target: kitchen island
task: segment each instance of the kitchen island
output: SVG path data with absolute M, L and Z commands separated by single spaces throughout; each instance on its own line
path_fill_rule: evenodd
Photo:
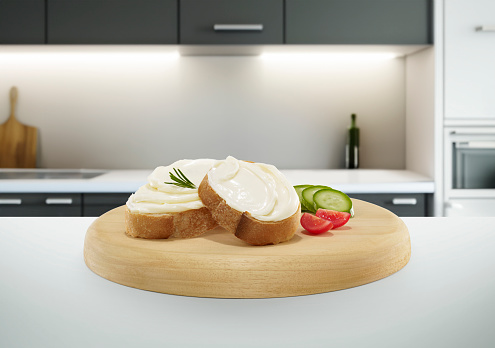
M 491 326 L 495 309 L 495 252 L 495 218 L 402 218 L 409 230 L 412 250 L 410 262 L 398 272 L 386 278 L 358 287 L 327 293 L 295 297 L 264 299 L 226 299 L 198 298 L 163 294 L 140 290 L 117 284 L 100 277 L 87 268 L 83 259 L 84 235 L 95 218 L 0 218 L 0 347 L 139 347 L 150 346 L 173 347 L 452 347 L 494 347 L 495 332 Z

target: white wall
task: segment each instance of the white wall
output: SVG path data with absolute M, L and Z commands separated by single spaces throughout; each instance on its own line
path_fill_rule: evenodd
M 282 169 L 297 168 L 343 168 L 346 131 L 351 113 L 357 113 L 361 134 L 361 164 L 363 168 L 405 169 L 405 59 L 348 61 L 308 61 L 264 60 L 257 57 L 186 57 L 172 58 L 167 55 L 167 47 L 154 47 L 2 46 L 0 50 L 0 123 L 4 122 L 9 114 L 8 91 L 15 84 L 19 89 L 17 114 L 20 121 L 39 128 L 39 167 L 68 168 L 148 169 L 184 158 L 223 158 L 230 154 L 242 159 L 272 163 Z
M 406 168 L 429 177 L 433 178 L 435 171 L 434 155 L 435 149 L 435 57 L 434 47 L 432 47 L 411 55 L 406 58 L 406 162 Z

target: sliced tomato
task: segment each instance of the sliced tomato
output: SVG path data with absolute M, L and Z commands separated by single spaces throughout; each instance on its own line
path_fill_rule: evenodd
M 309 213 L 303 213 L 301 220 L 301 224 L 304 229 L 309 232 L 313 234 L 320 234 L 325 232 L 333 228 L 333 223 L 329 220 L 324 219 L 316 216 Z
M 351 216 L 351 214 L 347 212 L 342 212 L 324 209 L 318 209 L 316 213 L 316 216 L 320 218 L 325 219 L 332 222 L 333 226 L 333 228 L 337 228 L 342 226 L 346 224 L 349 220 Z

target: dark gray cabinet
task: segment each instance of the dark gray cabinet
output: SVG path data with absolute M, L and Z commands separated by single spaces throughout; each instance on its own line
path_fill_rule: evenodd
M 0 195 L 0 216 L 22 216 L 26 217 L 45 216 L 81 216 L 81 193 L 5 193 Z
M 125 205 L 131 193 L 4 193 L 0 195 L 0 216 L 78 216 L 97 217 L 114 208 Z M 401 193 L 393 194 L 357 193 L 355 194 L 349 194 L 350 197 L 366 201 L 377 205 L 387 209 L 401 217 L 410 217 L 433 216 L 432 203 L 433 195 L 421 193 L 407 194 Z
M 286 44 L 393 44 L 397 45 L 418 44 L 432 44 L 432 0 L 286 0 Z
M 406 194 L 402 193 L 392 194 L 374 194 L 368 193 L 366 194 L 349 194 L 350 197 L 358 199 L 375 204 L 389 210 L 400 217 L 416 217 L 433 216 L 432 194 L 416 193 Z
M 83 193 L 83 205 L 82 216 L 92 216 L 94 217 L 99 216 L 110 210 L 122 205 L 125 205 L 131 193 Z
M 433 43 L 433 0 L 135 0 L 0 0 L 0 44 L 141 44 L 230 45 L 299 44 L 384 44 L 400 45 Z
M 180 44 L 272 44 L 283 44 L 284 0 L 180 0 Z
M 47 0 L 47 44 L 177 44 L 177 0 Z
M 17 217 L 21 216 L 28 217 L 44 216 L 48 217 L 61 216 L 71 217 L 88 216 L 97 217 L 112 209 L 125 204 L 131 193 L 2 193 L 0 196 L 0 216 L 6 216 Z
M 45 44 L 45 0 L 0 0 L 0 44 Z

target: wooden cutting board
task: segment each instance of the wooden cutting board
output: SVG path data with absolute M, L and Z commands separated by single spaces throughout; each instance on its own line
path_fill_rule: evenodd
M 0 125 L 0 168 L 36 168 L 37 128 L 25 125 L 21 123 L 16 119 L 15 112 L 16 103 L 17 103 L 18 92 L 16 87 L 12 87 L 10 91 L 10 104 L 11 110 L 10 115 L 6 122 Z
M 86 233 L 84 248 L 84 258 L 87 265 L 93 272 L 113 282 L 140 289 L 164 293 L 200 297 L 231 298 L 265 298 L 294 296 L 320 293 L 349 288 L 369 283 L 386 277 L 398 271 L 406 265 L 410 258 L 410 240 L 408 230 L 402 220 L 388 210 L 360 200 L 354 200 L 355 215 L 346 226 L 316 236 L 307 234 L 301 227 L 291 241 L 271 246 L 249 246 L 221 228 L 217 228 L 200 237 L 189 239 L 152 240 L 136 239 L 125 234 L 124 215 L 124 206 L 112 210 L 95 220 Z

